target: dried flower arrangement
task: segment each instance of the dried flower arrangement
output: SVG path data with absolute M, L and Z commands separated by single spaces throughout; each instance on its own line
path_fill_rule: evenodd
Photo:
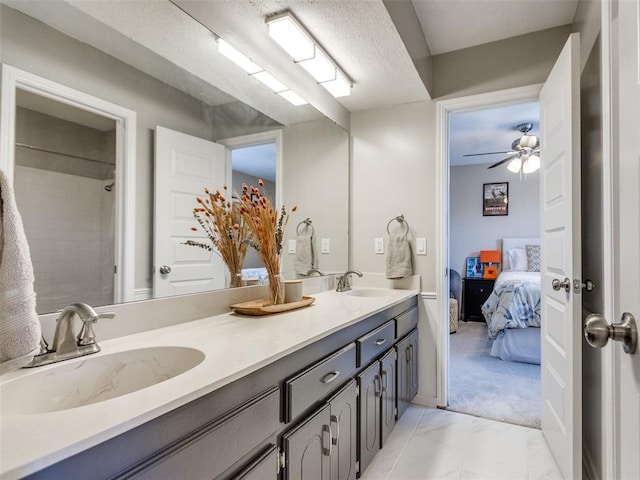
M 196 199 L 199 205 L 193 209 L 193 216 L 212 244 L 188 240 L 185 244 L 202 248 L 209 251 L 217 250 L 230 272 L 230 287 L 241 286 L 241 272 L 247 249 L 249 233 L 247 224 L 243 221 L 243 217 L 240 213 L 241 203 L 226 199 L 218 189 L 214 194 L 205 187 L 205 197 Z M 191 231 L 198 231 L 197 227 L 192 227 Z M 227 186 L 223 185 L 224 190 L 227 191 Z
M 249 230 L 250 236 L 248 242 L 258 253 L 267 271 L 269 277 L 270 299 L 272 304 L 284 304 L 284 291 L 280 274 L 280 263 L 286 226 L 289 220 L 290 213 L 296 212 L 297 207 L 294 206 L 289 213 L 283 204 L 278 214 L 269 200 L 259 188 L 243 184 L 243 193 L 239 196 L 240 202 L 240 214 Z M 264 188 L 264 183 L 260 178 L 259 186 Z

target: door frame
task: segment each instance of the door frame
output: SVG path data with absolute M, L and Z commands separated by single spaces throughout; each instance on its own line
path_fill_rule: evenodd
M 437 101 L 436 106 L 436 227 L 438 233 L 436 243 L 436 310 L 440 319 L 437 323 L 437 406 L 447 408 L 449 396 L 449 309 L 448 298 L 449 280 L 446 272 L 449 265 L 449 132 L 448 124 L 450 115 L 455 112 L 466 111 L 530 101 L 538 101 L 539 94 L 542 84 L 537 84 L 528 86 Z
M 115 263 L 117 267 L 114 277 L 114 304 L 136 300 L 134 288 L 135 258 L 135 169 L 136 147 L 136 112 L 94 96 L 6 64 L 1 64 L 2 78 L 0 113 L 0 167 L 5 171 L 10 183 L 13 184 L 15 160 L 16 100 L 16 90 L 20 89 L 114 120 L 116 124 L 116 146 L 115 150 L 116 172 L 115 180 L 117 187 L 115 191 Z
M 231 150 L 238 148 L 246 147 L 270 143 L 275 143 L 276 147 L 276 167 L 275 194 L 274 205 L 279 205 L 283 203 L 283 133 L 281 129 L 277 129 L 258 133 L 226 138 L 217 140 L 216 143 L 224 145 L 227 149 L 226 162 L 227 160 L 227 184 L 231 186 L 232 177 Z

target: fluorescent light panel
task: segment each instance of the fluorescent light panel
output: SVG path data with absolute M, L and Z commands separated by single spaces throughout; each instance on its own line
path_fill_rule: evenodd
M 248 73 L 253 74 L 263 71 L 263 68 L 253 62 L 247 57 L 222 39 L 218 39 L 218 49 L 219 53 L 226 57 Z
M 346 76 L 306 30 L 289 11 L 266 20 L 271 38 L 282 48 L 326 89 L 336 98 L 350 95 L 351 84 Z
M 308 102 L 291 90 L 288 87 L 236 49 L 219 37 L 218 42 L 218 52 L 230 60 L 252 76 L 280 95 L 295 106 L 308 104 Z
M 268 27 L 269 35 L 297 62 L 313 58 L 315 51 L 315 45 L 313 41 L 303 28 L 289 16 L 284 16 L 268 22 Z
M 295 106 L 299 106 L 308 104 L 308 102 L 294 92 L 290 90 L 285 90 L 287 91 L 279 92 L 279 96 L 280 95 Z

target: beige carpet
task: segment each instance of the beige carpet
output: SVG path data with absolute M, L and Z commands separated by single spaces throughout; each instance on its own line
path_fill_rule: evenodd
M 540 379 L 540 366 L 516 362 L 506 362 L 490 356 L 491 341 L 487 337 L 487 328 L 484 322 L 461 322 L 457 333 L 450 335 L 450 381 L 449 410 L 481 417 L 534 428 L 540 428 L 541 398 Z

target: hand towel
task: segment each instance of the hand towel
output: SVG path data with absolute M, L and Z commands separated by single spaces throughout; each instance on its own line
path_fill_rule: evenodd
M 4 172 L 0 170 L 0 373 L 27 364 L 33 354 L 38 353 L 41 336 L 41 328 L 36 309 L 36 299 L 33 285 L 34 277 L 29 248 L 20 215 L 17 209 L 14 193 Z
M 314 263 L 315 261 L 314 257 L 315 255 L 313 244 L 313 235 L 306 235 L 302 234 L 297 236 L 296 247 L 295 270 L 297 274 L 305 276 L 311 269 L 315 267 Z
M 403 278 L 413 275 L 411 247 L 406 234 L 391 234 L 389 237 L 386 264 L 386 278 L 390 279 Z

